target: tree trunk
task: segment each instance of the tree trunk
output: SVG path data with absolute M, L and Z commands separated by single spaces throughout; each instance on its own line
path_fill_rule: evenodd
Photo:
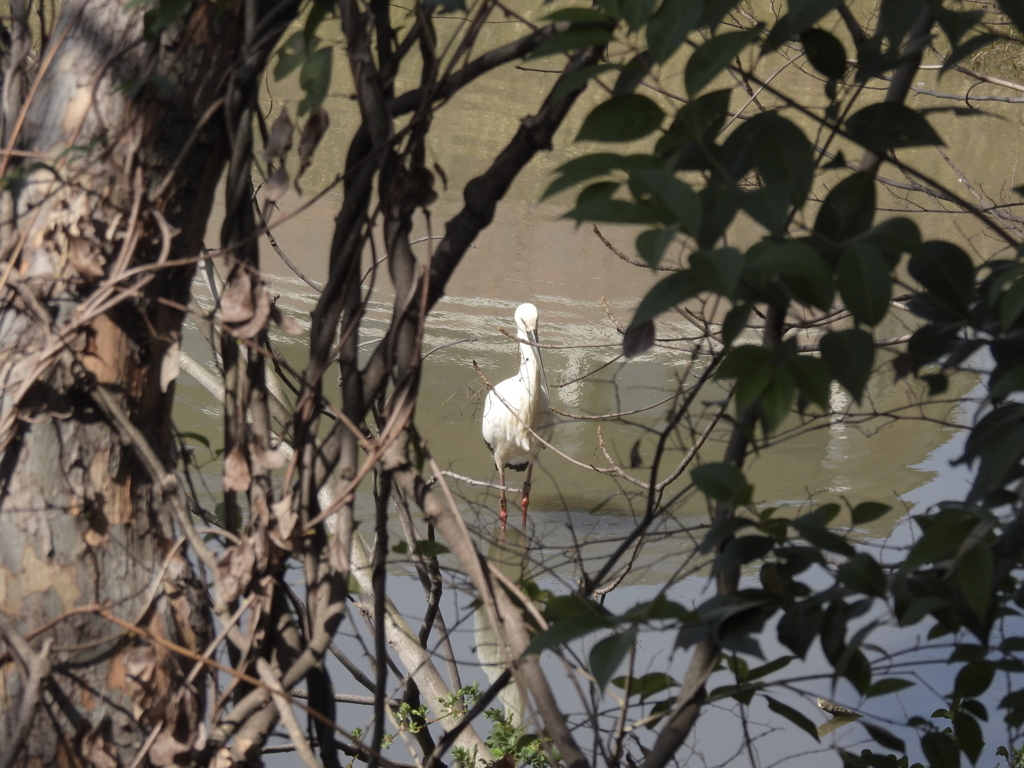
M 32 692 L 18 637 L 37 649 L 47 639 L 51 668 L 17 765 L 128 765 L 150 735 L 149 761 L 162 765 L 193 746 L 202 717 L 204 678 L 185 684 L 192 663 L 142 634 L 133 637 L 88 606 L 101 606 L 152 636 L 201 651 L 209 635 L 207 608 L 185 548 L 176 536 L 167 499 L 140 455 L 137 436 L 141 434 L 165 469 L 173 469 L 174 455 L 170 416 L 184 304 L 228 144 L 220 103 L 253 98 L 252 81 L 295 7 L 288 3 L 195 3 L 154 38 L 146 38 L 144 14 L 158 5 L 126 8 L 123 0 L 67 1 L 36 65 L 44 71 L 13 145 L 27 152 L 2 165 L 7 178 L 20 181 L 5 201 L 1 235 L 0 291 L 0 606 L 7 618 L 0 628 L 0 758 L 9 750 L 24 719 L 19 703 Z M 17 104 L 3 115 L 5 138 L 16 130 Z M 110 409 L 127 415 L 134 430 L 114 426 Z

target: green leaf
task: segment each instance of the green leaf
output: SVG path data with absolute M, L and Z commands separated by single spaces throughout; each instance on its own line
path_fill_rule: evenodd
M 725 318 L 722 325 L 722 338 L 723 344 L 727 347 L 733 343 L 745 327 L 750 314 L 752 310 L 752 306 L 748 304 L 737 304 L 730 309 Z
M 539 45 L 525 58 L 531 60 L 555 54 L 571 52 L 587 48 L 607 45 L 613 38 L 613 31 L 608 25 L 599 25 L 587 24 L 578 26 L 573 26 L 563 32 L 556 33 Z
M 911 687 L 915 684 L 909 681 L 897 678 L 884 678 L 873 683 L 866 696 L 871 697 L 886 695 L 898 692 L 907 688 Z
M 744 258 L 742 254 L 734 248 L 725 247 L 711 251 L 699 251 L 690 255 L 690 267 L 699 278 L 701 283 L 705 285 L 710 289 L 730 299 L 734 298 L 742 274 Z
M 995 666 L 988 662 L 971 662 L 964 666 L 957 674 L 954 687 L 954 695 L 963 698 L 974 698 L 982 695 L 988 690 L 992 683 L 995 672 Z
M 879 502 L 864 502 L 853 508 L 851 516 L 853 525 L 862 525 L 875 520 L 887 514 L 893 507 Z
M 822 357 L 831 370 L 834 377 L 851 395 L 859 405 L 866 386 L 871 374 L 875 352 L 874 342 L 870 334 L 860 328 L 827 333 L 820 341 L 820 349 Z
M 698 193 L 701 200 L 704 213 L 704 220 L 701 227 L 701 235 L 698 241 L 699 248 L 713 248 L 718 240 L 724 233 L 734 219 L 743 199 L 743 192 L 731 184 L 710 183 Z
M 887 315 L 892 291 L 892 280 L 887 262 L 875 248 L 865 243 L 861 242 L 848 245 L 840 258 L 837 271 L 837 283 L 841 296 L 857 322 L 872 326 L 876 325 Z
M 865 553 L 859 553 L 838 568 L 837 575 L 839 580 L 849 588 L 861 593 L 877 597 L 884 598 L 886 591 L 886 577 L 878 563 L 869 555 Z
M 882 222 L 863 234 L 857 241 L 870 244 L 880 252 L 886 259 L 891 267 L 895 267 L 903 253 L 916 253 L 920 250 L 922 242 L 919 227 L 911 220 L 904 217 L 895 217 Z
M 746 278 L 763 293 L 770 291 L 771 283 L 780 276 L 793 297 L 805 304 L 827 311 L 831 308 L 835 290 L 829 265 L 817 251 L 805 242 L 792 240 L 782 242 L 766 239 L 750 248 L 747 253 Z
M 895 102 L 880 102 L 863 108 L 848 118 L 845 124 L 846 132 L 850 139 L 879 154 L 883 154 L 892 149 L 921 146 L 943 145 L 942 141 L 921 113 L 901 103 Z
M 779 641 L 801 658 L 805 658 L 810 645 L 820 632 L 824 621 L 824 612 L 819 606 L 802 603 L 798 603 L 786 611 L 779 623 L 777 632 Z
M 821 29 L 811 28 L 800 33 L 800 39 L 804 48 L 804 52 L 812 66 L 827 78 L 841 80 L 845 75 L 847 66 L 846 61 L 846 52 L 841 42 L 831 34 Z
M 622 17 L 628 24 L 630 31 L 635 31 L 641 28 L 644 24 L 648 22 L 655 4 L 655 0 L 620 0 L 619 6 Z
M 571 219 L 582 222 L 594 222 L 632 224 L 653 224 L 657 222 L 657 218 L 649 208 L 630 201 L 625 200 L 602 198 L 592 198 L 580 201 L 574 208 L 565 214 L 565 218 Z
M 750 156 L 758 170 L 766 191 L 770 197 L 777 196 L 797 207 L 803 204 L 813 183 L 815 158 L 814 149 L 804 133 L 797 125 L 774 112 L 767 112 L 750 119 L 733 133 L 743 136 L 747 130 L 753 132 L 749 139 Z M 727 155 L 733 137 L 731 136 L 724 151 Z
M 812 736 L 816 741 L 820 742 L 816 727 L 811 720 L 801 713 L 793 708 L 769 696 L 765 696 L 769 707 L 772 711 L 782 716 Z
M 614 96 L 598 105 L 586 118 L 575 140 L 577 141 L 627 142 L 642 138 L 657 130 L 664 118 L 664 114 L 659 106 L 649 98 L 638 94 L 626 94 L 619 96 Z
M 304 31 L 299 31 L 290 36 L 277 52 L 278 60 L 273 73 L 275 80 L 280 80 L 287 76 L 306 61 L 308 53 Z
M 790 21 L 794 32 L 799 33 L 813 24 L 840 4 L 841 0 L 790 0 L 788 5 Z
M 559 100 L 584 87 L 593 79 L 609 71 L 620 71 L 622 66 L 611 64 L 599 64 L 583 67 L 561 77 L 552 92 L 552 99 Z
M 734 401 L 737 414 L 741 413 L 762 396 L 771 384 L 774 374 L 775 367 L 765 364 L 759 367 L 751 367 L 740 374 L 737 378 L 734 393 Z
M 761 406 L 762 426 L 766 434 L 770 434 L 780 425 L 791 409 L 796 389 L 796 384 L 792 376 L 783 368 L 773 366 L 771 370 L 771 379 L 761 395 Z
M 631 322 L 629 327 L 636 327 L 650 320 L 670 308 L 696 295 L 702 289 L 690 269 L 670 275 L 658 282 L 642 300 Z
M 1024 311 L 1024 276 L 1016 280 L 1006 291 L 1001 294 L 999 306 L 1002 329 L 1006 331 L 1010 329 Z
M 981 729 L 977 721 L 970 715 L 962 711 L 954 714 L 953 721 L 954 731 L 957 743 L 973 764 L 977 763 L 984 745 L 984 741 Z
M 687 92 L 692 98 L 713 80 L 746 47 L 756 39 L 759 33 L 758 28 L 741 31 L 724 33 L 707 41 L 694 51 L 687 63 L 684 78 Z
M 177 432 L 179 439 L 190 439 L 200 443 L 208 449 L 211 449 L 211 444 L 208 438 L 201 434 L 194 432 L 184 431 L 186 432 Z
M 592 649 L 589 656 L 590 670 L 599 689 L 603 691 L 606 687 L 623 660 L 632 650 L 636 641 L 636 628 L 631 628 L 625 631 L 613 634 L 597 643 Z
M 873 739 L 884 748 L 894 750 L 899 753 L 904 753 L 906 749 L 904 742 L 886 729 L 862 720 L 861 723 L 866 729 Z
M 852 558 L 857 555 L 856 550 L 841 536 L 828 530 L 813 520 L 808 520 L 811 516 L 809 515 L 790 521 L 790 525 L 807 541 L 811 544 L 822 549 Z
M 466 8 L 464 0 L 424 0 L 424 5 L 428 8 L 437 8 L 442 13 L 455 12 L 460 11 L 465 12 Z
M 692 480 L 699 490 L 712 499 L 738 504 L 748 503 L 752 495 L 753 487 L 748 484 L 745 477 L 741 471 L 731 464 L 719 463 L 709 463 L 695 469 L 691 472 Z
M 806 398 L 826 411 L 830 410 L 830 393 L 832 376 L 827 364 L 821 358 L 804 355 L 798 355 L 787 360 L 786 365 L 800 391 Z
M 592 153 L 566 162 L 556 170 L 558 177 L 549 186 L 542 197 L 544 199 L 579 183 L 593 178 L 610 174 L 614 171 L 654 165 L 656 161 L 648 155 L 624 155 L 613 153 Z
M 698 237 L 702 218 L 701 202 L 696 193 L 686 184 L 667 171 L 656 169 L 636 169 L 630 171 L 630 188 L 638 201 L 649 201 L 665 211 L 667 217 L 664 222 L 666 225 L 677 224 L 681 230 L 694 238 Z
M 732 349 L 720 365 L 715 374 L 716 379 L 733 379 L 738 378 L 754 369 L 767 366 L 771 356 L 771 352 L 761 346 L 753 345 L 744 345 Z
M 193 0 L 158 0 L 156 8 L 147 12 L 144 16 L 144 36 L 150 40 L 155 39 L 163 31 L 176 22 L 184 19 L 193 4 Z
M 931 768 L 960 768 L 960 750 L 952 738 L 944 733 L 931 732 L 924 735 L 921 739 L 921 748 L 930 764 Z
M 665 251 L 678 233 L 678 226 L 671 226 L 666 228 L 647 230 L 638 235 L 636 242 L 637 251 L 647 264 L 654 268 L 658 266 Z
M 898 47 L 908 33 L 924 6 L 922 0 L 882 0 L 879 17 L 879 30 L 892 47 Z
M 662 63 L 672 56 L 689 34 L 697 25 L 704 7 L 703 0 L 663 0 L 659 8 L 649 20 L 646 34 L 648 48 L 656 63 Z
M 545 650 L 565 644 L 583 636 L 608 627 L 611 622 L 603 617 L 591 615 L 583 615 L 578 617 L 564 619 L 551 624 L 549 628 L 535 637 L 523 653 L 523 656 L 538 654 Z
M 955 51 L 959 53 L 960 43 L 964 35 L 975 29 L 978 23 L 984 17 L 985 12 L 980 10 L 968 11 L 957 11 L 943 7 L 936 15 L 936 19 L 948 38 Z
M 333 54 L 331 48 L 325 47 L 317 50 L 303 63 L 299 76 L 299 84 L 305 95 L 298 105 L 298 115 L 313 114 L 319 111 L 328 92 L 330 85 Z
M 651 70 L 651 58 L 648 52 L 642 51 L 635 56 L 622 66 L 620 74 L 615 83 L 612 94 L 621 95 L 634 92 Z
M 873 175 L 865 173 L 856 173 L 843 180 L 832 189 L 826 197 L 818 213 L 814 228 L 815 234 L 838 244 L 867 230 L 871 227 L 875 212 L 875 181 Z
M 747 681 L 753 681 L 759 679 L 786 667 L 794 660 L 795 656 L 782 656 L 752 670 L 747 674 Z
M 970 607 L 979 618 L 984 619 L 992 597 L 994 570 L 992 551 L 986 544 L 982 542 L 965 552 L 959 561 L 957 575 L 957 582 L 964 597 Z
M 422 557 L 431 558 L 435 558 L 440 555 L 450 553 L 449 548 L 439 542 L 427 539 L 423 539 L 416 542 L 414 553 Z
M 908 570 L 927 563 L 933 563 L 953 555 L 966 538 L 973 526 L 972 520 L 960 514 L 955 510 L 947 510 L 930 518 L 924 517 L 917 518 L 918 522 L 924 527 L 923 534 L 912 547 L 901 567 Z
M 556 10 L 543 18 L 547 21 L 567 21 L 576 24 L 592 24 L 609 26 L 614 22 L 608 15 L 601 11 L 591 8 L 573 7 Z
M 910 275 L 916 280 L 937 300 L 948 310 L 959 316 L 966 315 L 969 303 L 973 300 L 975 294 L 974 283 L 974 266 L 969 256 L 961 249 L 952 243 L 941 241 L 928 241 L 922 245 L 921 251 L 910 258 L 909 269 Z
M 1024 32 L 1024 1 L 1020 0 L 997 0 L 997 4 L 999 8 L 1012 22 L 1019 32 Z
M 613 685 L 625 690 L 627 697 L 639 695 L 643 698 L 651 696 L 676 685 L 674 678 L 666 673 L 652 672 L 639 677 L 628 679 L 628 689 L 626 689 L 627 679 L 623 676 L 615 678 L 611 681 Z
M 715 558 L 712 569 L 713 576 L 723 572 L 728 573 L 764 556 L 773 549 L 775 542 L 774 538 L 758 535 L 740 536 L 728 541 L 723 549 Z

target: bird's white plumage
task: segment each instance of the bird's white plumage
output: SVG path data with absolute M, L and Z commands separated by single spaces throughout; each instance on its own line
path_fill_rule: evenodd
M 539 349 L 529 343 L 520 344 L 520 369 L 518 374 L 497 384 L 485 400 L 482 424 L 482 432 L 485 441 L 494 454 L 495 464 L 504 487 L 504 468 L 509 467 L 519 470 L 528 469 L 544 447 L 543 441 L 550 441 L 555 423 L 549 408 L 549 399 L 544 371 Z M 519 306 L 515 314 L 518 338 L 536 345 L 538 313 L 535 305 L 527 303 Z

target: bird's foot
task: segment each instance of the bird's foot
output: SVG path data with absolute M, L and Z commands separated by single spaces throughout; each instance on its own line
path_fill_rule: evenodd
M 507 505 L 506 500 L 503 496 L 500 502 L 500 506 L 499 517 L 502 530 L 506 527 L 507 519 Z

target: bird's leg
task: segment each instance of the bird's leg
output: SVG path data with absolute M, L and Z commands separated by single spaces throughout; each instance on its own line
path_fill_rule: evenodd
M 523 524 L 525 527 L 529 500 L 529 496 L 531 488 L 531 482 L 533 466 L 531 461 L 527 466 L 525 477 L 523 484 L 521 501 L 523 520 Z
M 503 467 L 499 467 L 499 482 L 501 486 L 500 495 L 500 511 L 499 516 L 502 528 L 505 528 L 507 517 L 507 504 L 505 484 L 505 473 Z

